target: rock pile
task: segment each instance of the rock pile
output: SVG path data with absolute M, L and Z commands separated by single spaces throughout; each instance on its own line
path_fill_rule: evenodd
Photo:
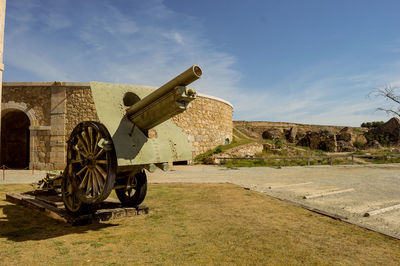
M 346 128 L 341 129 L 339 133 L 336 135 L 337 151 L 340 152 L 352 152 L 356 150 L 356 149 L 353 145 L 353 137 L 352 130 L 348 127 L 344 127 Z
M 371 140 L 373 141 L 369 141 L 366 145 L 367 148 L 372 149 L 379 149 L 383 148 L 381 144 L 376 140 Z
M 268 127 L 257 127 L 251 132 L 258 135 L 258 139 L 280 140 L 284 142 L 288 142 L 307 147 L 311 149 L 317 149 L 330 152 L 352 152 L 364 147 L 379 149 L 383 146 L 387 146 L 400 145 L 400 119 L 396 118 L 393 118 L 383 124 L 366 132 L 366 134 L 364 129 L 360 128 L 345 127 L 341 129 L 337 127 L 325 127 L 321 126 L 320 128 L 304 127 L 296 125 L 292 125 L 289 127 L 285 127 L 280 125 Z
M 282 133 L 279 129 L 273 128 L 269 128 L 271 129 L 268 129 L 262 133 L 262 138 L 265 139 L 275 140 L 283 138 L 282 137 Z
M 359 142 L 362 144 L 366 143 L 365 136 L 358 134 L 354 134 L 352 129 L 348 127 L 344 127 L 338 133 L 336 130 L 336 133 L 330 130 L 325 129 L 317 131 L 310 130 L 306 131 L 299 129 L 295 126 L 294 126 L 289 129 L 270 128 L 264 131 L 262 135 L 263 139 L 268 139 L 275 140 L 279 139 L 302 146 L 307 147 L 311 149 L 317 149 L 330 152 L 351 152 L 357 150 L 353 145 L 354 142 Z
M 289 131 L 288 129 L 285 133 L 286 139 L 291 143 L 295 143 L 297 139 L 297 136 L 298 130 L 296 126 L 292 127 L 291 127 Z
M 329 151 L 332 152 L 337 151 L 336 135 L 330 131 L 328 130 L 321 130 L 318 132 L 314 131 L 310 131 L 306 132 L 306 134 L 302 139 L 301 138 L 297 144 L 303 146 L 308 147 L 311 149 L 317 149 L 325 151 Z
M 368 141 L 368 146 L 374 145 L 373 142 L 376 141 L 380 143 L 380 145 L 388 146 L 391 145 L 399 145 L 400 143 L 400 120 L 397 118 L 391 118 L 390 120 L 383 124 L 375 128 L 370 129 L 365 135 L 365 136 Z

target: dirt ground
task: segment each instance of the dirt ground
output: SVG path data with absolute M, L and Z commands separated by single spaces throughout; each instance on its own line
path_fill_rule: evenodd
M 312 208 L 336 215 L 347 221 L 400 238 L 400 164 L 386 164 L 381 165 L 322 166 L 302 167 L 285 167 L 280 169 L 265 167 L 241 168 L 229 169 L 221 167 L 201 165 L 197 166 L 176 166 L 169 172 L 157 171 L 148 175 L 149 183 L 186 183 L 231 183 L 282 199 L 287 200 Z M 365 217 L 365 213 L 370 213 L 370 217 Z M 304 196 L 311 196 L 308 200 Z M 332 192 L 337 194 L 328 194 Z M 388 206 L 389 210 L 385 210 Z

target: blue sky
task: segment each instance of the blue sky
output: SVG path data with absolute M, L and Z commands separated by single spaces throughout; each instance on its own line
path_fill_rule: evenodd
M 234 120 L 258 120 L 337 125 L 358 125 L 363 121 L 388 120 L 386 114 L 374 111 L 378 107 L 387 104 L 381 99 L 367 96 L 374 89 L 387 85 L 400 86 L 400 24 L 399 19 L 400 1 L 314 0 L 292 1 L 250 0 L 245 1 L 211 0 L 196 1 L 170 0 L 7 0 L 4 57 L 5 68 L 3 81 L 98 81 L 159 86 L 184 70 L 192 64 L 199 64 L 203 69 L 204 77 L 192 84 L 198 92 L 226 99 L 234 105 Z

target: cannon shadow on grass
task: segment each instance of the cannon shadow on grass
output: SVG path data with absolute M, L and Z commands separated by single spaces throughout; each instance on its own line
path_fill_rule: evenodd
M 38 211 L 28 209 L 28 208 L 12 204 L 7 204 L 5 205 L 0 205 L 0 209 L 3 213 L 0 217 L 0 238 L 6 238 L 11 241 L 20 242 L 32 240 L 40 240 L 49 239 L 70 234 L 81 234 L 90 231 L 97 231 L 104 228 L 117 226 L 113 224 L 93 224 L 82 226 L 73 226 L 53 219 Z

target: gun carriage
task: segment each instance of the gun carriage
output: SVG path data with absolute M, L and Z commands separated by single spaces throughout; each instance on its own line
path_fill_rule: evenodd
M 61 188 L 63 201 L 67 211 L 73 214 L 79 214 L 88 210 L 90 205 L 97 204 L 105 200 L 114 189 L 120 201 L 126 205 L 137 206 L 145 199 L 147 188 L 147 180 L 145 169 L 151 172 L 158 168 L 168 171 L 169 162 L 192 160 L 191 144 L 187 137 L 170 119 L 188 108 L 190 102 L 196 98 L 196 90 L 186 87 L 191 83 L 202 76 L 202 69 L 195 65 L 154 91 L 150 87 L 94 82 L 90 82 L 90 87 L 99 121 L 85 121 L 78 124 L 73 130 L 67 142 L 67 164 L 62 176 Z

